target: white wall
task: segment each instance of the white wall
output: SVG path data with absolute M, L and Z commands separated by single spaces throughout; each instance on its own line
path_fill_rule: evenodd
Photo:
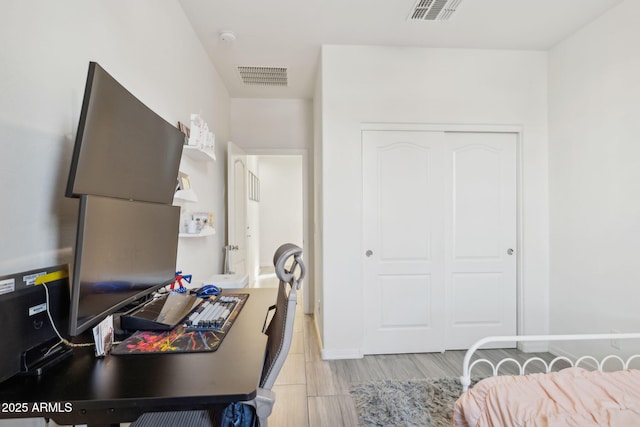
M 321 196 L 322 220 L 322 293 L 325 299 L 321 303 L 323 357 L 333 358 L 358 356 L 362 346 L 362 296 L 365 286 L 362 276 L 362 265 L 361 136 L 361 124 L 367 122 L 413 123 L 494 124 L 522 125 L 523 130 L 522 153 L 523 162 L 522 175 L 523 234 L 521 243 L 524 302 L 522 333 L 545 333 L 548 326 L 548 226 L 547 197 L 547 110 L 546 53 L 540 52 L 400 48 L 341 46 L 324 46 L 322 50 L 321 82 L 322 108 L 322 192 Z
M 553 333 L 609 332 L 613 329 L 624 332 L 637 332 L 640 328 L 637 302 L 640 298 L 640 274 L 637 269 L 640 237 L 640 120 L 640 2 L 627 0 L 552 49 L 549 54 L 550 206 L 550 328 Z M 565 352 L 580 353 L 582 345 L 561 346 Z M 598 350 L 611 351 L 608 343 L 602 343 Z
M 247 204 L 247 225 L 248 229 L 247 258 L 247 265 L 250 283 L 249 286 L 253 286 L 257 277 L 259 276 L 260 260 L 260 202 L 253 200 L 249 200 Z M 258 177 L 259 171 L 259 156 L 249 155 L 247 158 L 247 169 Z
M 302 156 L 272 156 L 259 156 L 260 197 L 259 208 L 260 216 L 260 266 L 273 266 L 273 254 L 282 243 L 294 243 L 302 248 L 303 242 L 303 207 Z
M 251 152 L 261 149 L 309 149 L 312 145 L 312 136 L 313 122 L 311 101 L 306 99 L 256 99 L 232 98 L 230 106 L 231 110 L 230 125 L 232 141 L 247 151 Z
M 321 305 L 321 301 L 323 301 L 323 285 L 322 269 L 323 261 L 322 257 L 323 251 L 323 237 L 322 196 L 323 192 L 322 177 L 322 172 L 323 168 L 322 163 L 322 125 L 323 121 L 322 108 L 323 103 L 322 68 L 322 57 L 319 60 L 319 70 L 316 77 L 316 85 L 314 90 L 313 111 L 314 122 L 313 133 L 313 189 L 312 232 L 314 248 L 313 252 L 314 260 L 314 265 L 319 266 L 312 271 L 314 285 L 314 292 L 311 300 L 313 307 L 315 326 L 319 339 L 322 343 L 324 334 L 323 328 L 324 322 L 324 314 Z
M 3 208 L 0 212 L 0 234 L 4 242 L 0 247 L 0 275 L 71 260 L 75 236 L 77 202 L 63 197 L 89 62 L 96 61 L 137 97 L 169 122 L 188 121 L 190 112 L 200 112 L 223 142 L 228 136 L 229 104 L 228 94 L 177 2 L 172 0 L 159 3 L 151 0 L 81 1 L 9 0 L 4 2 L 0 22 L 0 150 Z M 223 168 L 218 165 L 187 164 L 185 168 L 192 172 L 192 185 L 202 188 L 200 210 L 215 210 L 219 223 L 224 224 Z M 220 233 L 188 248 L 180 242 L 179 267 L 199 274 L 219 269 L 224 238 L 224 226 Z M 224 157 L 224 148 L 218 148 L 218 157 Z
M 77 200 L 63 198 L 89 62 L 95 60 L 143 102 L 169 122 L 188 121 L 190 112 L 201 112 L 222 142 L 228 137 L 229 97 L 177 2 L 172 0 L 158 2 L 151 0 L 95 0 L 91 1 L 5 0 L 0 15 L 0 146 L 0 175 L 2 208 L 0 212 L 0 275 L 72 260 L 72 248 L 75 243 Z M 190 164 L 185 166 L 191 172 L 193 185 L 202 188 L 200 208 L 215 211 L 220 224 L 224 224 L 223 195 L 224 169 L 217 164 L 205 165 Z M 224 225 L 217 235 L 186 249 L 180 241 L 179 264 L 196 273 L 207 274 L 195 267 L 213 271 L 220 268 Z M 44 425 L 40 420 L 0 421 L 1 425 Z M 218 158 L 224 158 L 224 148 L 218 148 Z M 180 258 L 193 260 L 193 264 L 180 262 Z

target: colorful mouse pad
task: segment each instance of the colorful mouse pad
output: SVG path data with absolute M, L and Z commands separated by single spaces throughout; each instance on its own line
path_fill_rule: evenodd
M 115 346 L 111 353 L 116 355 L 135 354 L 144 354 L 198 352 L 209 352 L 216 351 L 234 322 L 249 296 L 248 294 L 224 294 L 228 296 L 239 297 L 238 302 L 223 328 L 218 331 L 187 331 L 182 323 L 170 331 L 138 331 Z

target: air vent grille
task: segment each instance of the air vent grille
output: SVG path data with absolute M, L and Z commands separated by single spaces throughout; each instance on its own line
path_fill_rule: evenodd
M 409 20 L 440 21 L 449 20 L 458 7 L 462 0 L 418 0 L 418 1 L 412 10 L 410 16 Z
M 244 84 L 256 86 L 287 86 L 288 84 L 287 68 L 283 67 L 273 67 L 251 66 L 238 66 L 237 69 Z

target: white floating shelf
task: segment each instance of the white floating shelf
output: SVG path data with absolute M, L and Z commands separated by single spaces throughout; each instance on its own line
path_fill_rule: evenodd
M 191 188 L 192 189 L 182 190 L 178 190 L 174 195 L 174 200 L 176 199 L 189 202 L 198 202 L 198 197 L 194 190 Z
M 216 161 L 215 149 L 202 148 L 195 146 L 184 145 L 183 149 L 183 153 L 189 157 L 195 160 L 204 161 Z
M 195 234 L 187 233 L 179 233 L 179 237 L 184 238 L 198 238 L 210 236 L 217 234 L 215 228 L 209 227 L 204 227 L 202 231 L 199 233 L 193 233 Z

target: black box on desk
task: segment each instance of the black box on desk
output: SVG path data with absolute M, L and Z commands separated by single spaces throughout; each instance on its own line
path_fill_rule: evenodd
M 68 331 L 69 292 L 68 265 L 58 265 L 0 277 L 0 317 L 2 349 L 0 353 L 0 382 L 19 373 L 39 373 L 55 359 L 71 354 L 60 345 L 52 352 L 47 352 L 59 339 L 51 324 L 47 311 L 47 297 L 45 287 L 35 282 L 45 281 L 49 295 L 49 311 L 58 331 Z

